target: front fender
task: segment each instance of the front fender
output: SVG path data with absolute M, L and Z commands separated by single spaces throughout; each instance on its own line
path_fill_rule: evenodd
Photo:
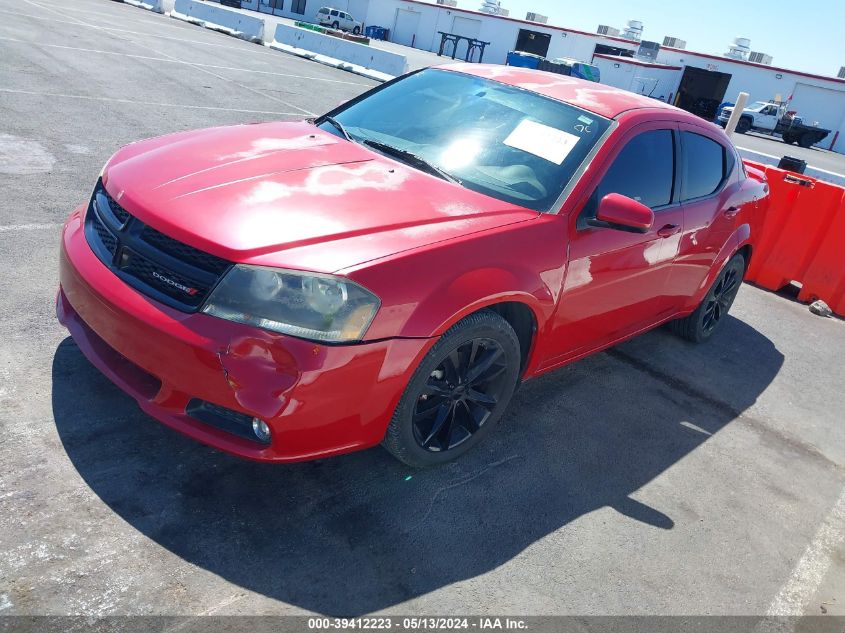
M 566 259 L 566 218 L 552 215 L 543 215 L 529 221 L 441 243 L 367 264 L 345 273 L 381 297 L 382 305 L 367 333 L 366 339 L 439 336 L 466 315 L 496 303 L 511 301 L 523 303 L 532 311 L 539 331 L 552 315 L 561 288 Z
M 516 271 L 492 268 L 486 268 L 467 272 L 445 283 L 419 304 L 407 324 L 411 331 L 431 331 L 434 336 L 440 336 L 456 323 L 470 314 L 495 304 L 505 302 L 516 302 L 525 304 L 533 313 L 535 323 L 543 325 L 553 312 L 552 290 L 544 286 L 538 277 L 525 270 Z

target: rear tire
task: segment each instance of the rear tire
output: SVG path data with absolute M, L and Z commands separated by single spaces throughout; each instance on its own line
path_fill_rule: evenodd
M 508 406 L 519 379 L 521 359 L 519 341 L 513 329 L 505 319 L 488 309 L 467 316 L 450 328 L 424 357 L 408 384 L 393 415 L 382 444 L 395 457 L 409 466 L 420 468 L 442 464 L 463 455 L 490 433 Z
M 745 134 L 751 129 L 752 125 L 750 120 L 746 118 L 740 118 L 735 129 L 736 132 L 740 134 Z
M 729 261 L 718 275 L 699 306 L 693 313 L 686 317 L 670 322 L 670 327 L 674 333 L 683 338 L 692 342 L 699 343 L 706 341 L 713 335 L 724 321 L 741 285 L 745 270 L 745 260 L 742 254 L 737 253 Z
M 331 28 L 335 30 L 339 30 L 339 22 L 336 21 L 332 23 Z

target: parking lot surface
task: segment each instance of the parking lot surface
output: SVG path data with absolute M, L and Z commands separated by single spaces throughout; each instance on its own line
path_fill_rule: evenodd
M 70 210 L 87 199 L 102 164 L 122 143 L 184 129 L 274 119 L 296 120 L 328 109 L 374 84 L 368 80 L 107 0 L 0 0 L 0 266 L 0 426 L 0 614 L 333 614 L 696 614 L 845 614 L 845 444 L 843 370 L 845 322 L 812 316 L 803 304 L 745 285 L 724 330 L 705 346 L 689 345 L 661 329 L 522 386 L 496 434 L 455 464 L 427 471 L 409 471 L 381 449 L 290 467 L 243 462 L 185 439 L 145 416 L 84 359 L 54 317 L 59 226 Z
M 775 158 L 790 156 L 806 161 L 809 166 L 840 177 L 833 181 L 841 185 L 845 183 L 840 181 L 845 180 L 845 155 L 827 150 L 832 140 L 828 138 L 824 140 L 817 146 L 810 148 L 802 148 L 796 145 L 788 145 L 782 142 L 779 137 L 773 137 L 769 135 L 755 132 L 742 135 L 734 134 L 733 141 L 740 149 L 758 153 Z M 753 155 L 747 157 L 754 159 Z

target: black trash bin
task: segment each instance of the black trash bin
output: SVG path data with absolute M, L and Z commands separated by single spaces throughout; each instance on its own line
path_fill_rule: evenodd
M 778 168 L 787 170 L 795 173 L 804 174 L 807 166 L 807 162 L 797 158 L 789 156 L 783 156 L 778 163 Z

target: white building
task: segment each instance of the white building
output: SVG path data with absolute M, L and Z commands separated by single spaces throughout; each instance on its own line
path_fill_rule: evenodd
M 733 102 L 740 91 L 749 92 L 751 101 L 791 98 L 789 110 L 796 110 L 807 123 L 830 129 L 833 133 L 819 145 L 845 154 L 845 79 L 817 75 L 719 55 L 698 53 L 680 48 L 661 46 L 653 63 L 635 58 L 641 42 L 620 36 L 598 34 L 414 0 L 244 0 L 242 6 L 313 22 L 317 10 L 325 3 L 347 11 L 366 24 L 390 28 L 389 40 L 400 44 L 434 52 L 438 50 L 441 38 L 439 30 L 489 42 L 484 53 L 484 62 L 505 64 L 508 51 L 520 50 L 552 58 L 565 57 L 592 63 L 600 68 L 602 82 L 674 103 L 687 109 L 711 109 L 723 102 Z M 642 23 L 630 21 L 626 30 L 638 36 L 642 31 Z

